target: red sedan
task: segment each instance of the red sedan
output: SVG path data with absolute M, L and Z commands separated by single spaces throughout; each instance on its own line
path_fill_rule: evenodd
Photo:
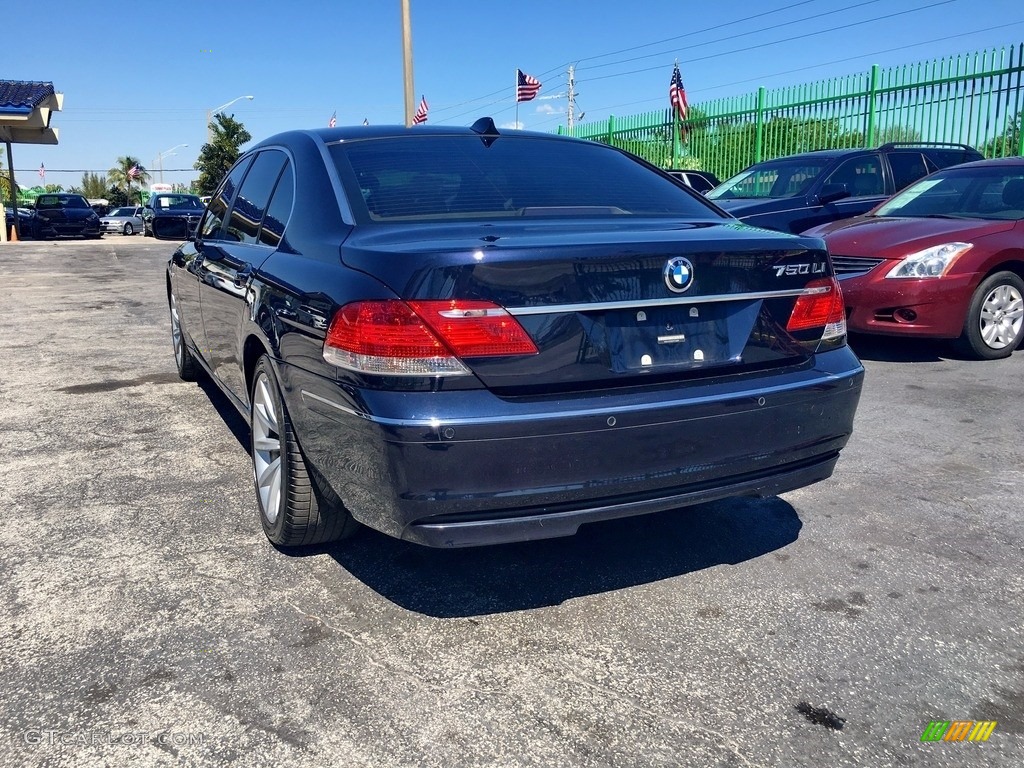
M 985 360 L 1011 356 L 1024 334 L 1024 158 L 1015 157 L 969 163 L 941 170 L 912 185 L 866 215 L 814 228 L 804 234 L 824 237 L 841 283 L 846 305 L 848 329 L 861 333 L 953 339 L 968 353 Z

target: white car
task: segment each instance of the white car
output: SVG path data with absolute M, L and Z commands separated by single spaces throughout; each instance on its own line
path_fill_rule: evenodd
M 140 214 L 142 210 L 141 206 L 128 206 L 114 209 L 101 218 L 101 232 L 106 233 L 120 233 L 124 235 L 133 235 L 143 230 L 143 222 Z

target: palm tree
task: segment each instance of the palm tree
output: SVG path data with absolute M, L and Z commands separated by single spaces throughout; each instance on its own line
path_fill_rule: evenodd
M 131 204 L 132 197 L 131 192 L 133 183 L 138 183 L 141 190 L 141 186 L 152 178 L 139 160 L 131 156 L 117 157 L 117 164 L 108 171 L 107 177 L 112 186 L 119 187 L 125 191 L 127 199 Z

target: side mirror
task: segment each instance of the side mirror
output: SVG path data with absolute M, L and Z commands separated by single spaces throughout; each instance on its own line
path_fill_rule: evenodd
M 828 183 L 823 186 L 821 191 L 818 196 L 818 200 L 819 204 L 824 205 L 843 199 L 850 196 L 850 192 L 845 184 Z

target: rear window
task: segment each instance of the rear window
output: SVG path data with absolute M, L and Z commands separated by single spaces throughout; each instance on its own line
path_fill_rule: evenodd
M 664 216 L 694 218 L 720 217 L 717 213 L 674 184 L 624 154 L 601 145 L 564 140 L 501 136 L 488 145 L 478 136 L 416 136 L 341 142 L 329 147 L 342 178 L 356 179 L 348 191 L 358 218 L 371 221 L 418 220 L 530 216 Z

